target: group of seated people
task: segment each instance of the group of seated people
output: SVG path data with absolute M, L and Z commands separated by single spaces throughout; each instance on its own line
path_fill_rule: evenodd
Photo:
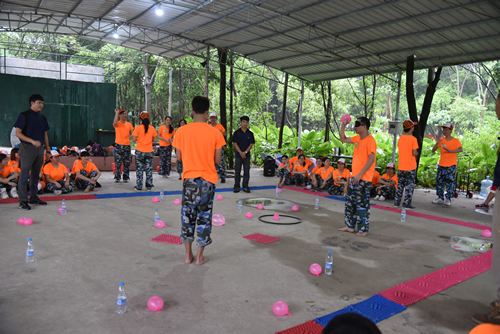
M 278 187 L 282 187 L 285 185 L 296 185 L 300 187 L 305 187 L 314 191 L 326 191 L 332 195 L 346 195 L 349 182 L 352 176 L 350 171 L 346 166 L 346 162 L 344 158 L 338 159 L 336 163 L 336 169 L 332 165 L 331 159 L 327 157 L 320 157 L 315 160 L 306 157 L 302 149 L 298 147 L 296 156 L 290 158 L 286 155 L 282 156 L 277 168 L 278 182 Z M 398 183 L 395 167 L 393 163 L 389 163 L 386 167 L 386 171 L 382 176 L 376 170 L 372 182 L 371 196 L 380 201 L 393 200 L 395 195 Z
M 38 193 L 53 193 L 56 195 L 66 194 L 72 192 L 74 188 L 87 192 L 92 191 L 101 186 L 98 181 L 101 173 L 95 164 L 91 161 L 89 152 L 85 151 L 80 152 L 78 158 L 74 162 L 71 170 L 59 161 L 60 152 L 53 150 L 45 156 L 43 168 L 41 168 L 38 185 Z M 17 198 L 17 187 L 21 171 L 19 157 L 19 149 L 13 148 L 10 154 L 0 153 L 0 199 Z

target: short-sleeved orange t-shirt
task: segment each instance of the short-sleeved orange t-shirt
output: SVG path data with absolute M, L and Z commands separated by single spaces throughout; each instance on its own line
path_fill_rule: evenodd
M 331 178 L 332 178 L 334 172 L 334 168 L 331 166 L 327 168 L 323 167 L 320 168 L 320 173 L 319 173 L 322 179 L 326 181 L 327 180 Z
M 50 162 L 43 167 L 43 173 L 44 175 L 48 175 L 52 180 L 56 181 L 60 181 L 64 179 L 66 173 L 68 173 L 66 166 L 59 162 L 57 167 L 52 163 Z
M 125 122 L 118 121 L 114 126 L 115 130 L 115 143 L 119 145 L 129 146 L 130 144 L 130 135 L 133 129 L 133 125 L 129 122 L 125 121 Z
M 305 172 L 306 177 L 308 174 L 307 163 L 306 166 L 303 166 L 298 163 L 295 163 L 292 170 L 292 173 L 297 172 L 297 173 L 301 173 Z
M 376 162 L 376 149 L 377 147 L 376 142 L 372 135 L 369 135 L 363 139 L 358 135 L 357 136 L 351 137 L 351 139 L 354 145 L 354 151 L 352 161 L 352 175 L 357 176 L 361 171 L 367 162 L 370 154 L 373 153 L 374 155 L 374 161 L 365 173 L 361 177 L 361 179 L 368 182 L 372 182 L 373 176 L 375 170 Z
M 183 179 L 197 178 L 199 177 L 213 184 L 217 183 L 218 177 L 215 165 L 215 151 L 222 148 L 226 143 L 224 138 L 219 130 L 206 123 L 200 122 L 192 122 L 177 129 L 174 137 L 173 146 L 181 152 L 181 158 L 183 166 Z
M 21 171 L 20 167 L 19 166 L 19 162 L 15 160 L 9 160 L 8 165 L 14 173 L 20 173 Z
M 438 145 L 440 152 L 441 156 L 440 157 L 439 166 L 443 167 L 447 167 L 456 166 L 458 162 L 458 153 L 453 153 L 447 152 L 443 147 L 443 143 L 447 149 L 455 150 L 463 146 L 462 145 L 459 139 L 453 137 L 448 141 L 444 136 L 439 140 Z
M 483 323 L 473 328 L 469 333 L 470 334 L 500 334 L 500 325 L 491 324 Z
M 311 172 L 312 175 L 320 175 L 320 171 L 322 167 L 318 166 L 317 166 L 313 168 Z
M 9 176 L 14 173 L 16 172 L 11 168 L 12 167 L 7 164 L 8 165 L 3 166 L 3 169 L 1 165 L 0 168 L 0 176 L 3 178 L 5 178 Z
M 292 169 L 295 164 L 298 160 L 298 156 L 295 156 L 289 159 L 290 168 Z M 306 169 L 310 169 L 309 168 L 313 163 L 310 159 L 306 157 L 305 160 L 306 165 Z
M 153 140 L 157 135 L 156 129 L 153 126 L 149 125 L 147 134 L 145 131 L 144 126 L 141 124 L 136 126 L 134 130 L 132 135 L 136 137 L 136 150 L 145 153 L 149 153 L 153 152 Z
M 289 169 L 289 167 L 288 163 L 286 164 L 282 162 L 282 163 L 279 164 L 278 168 L 282 169 L 281 168 Z
M 413 154 L 413 150 L 419 149 L 419 146 L 416 137 L 409 135 L 402 135 L 398 141 L 398 149 L 399 153 L 398 170 L 401 171 L 411 171 L 415 170 L 417 166 L 416 162 L 416 158 Z
M 166 147 L 171 146 L 171 143 L 160 139 L 160 138 L 167 139 L 172 139 L 174 135 L 175 131 L 173 129 L 171 133 L 169 132 L 169 128 L 165 125 L 164 124 L 160 126 L 158 130 L 158 134 L 160 147 Z
M 376 170 L 375 169 L 374 174 L 372 180 L 372 185 L 374 186 L 378 185 L 380 177 L 380 173 Z
M 219 130 L 223 136 L 225 135 L 226 131 L 224 127 L 225 126 L 223 126 L 219 123 L 218 123 L 214 126 L 213 127 Z
M 340 185 L 339 181 L 343 178 L 347 180 L 351 177 L 351 173 L 350 173 L 349 169 L 345 168 L 344 169 L 341 174 L 340 169 L 335 169 L 333 173 L 333 176 L 334 184 L 338 186 L 339 185 Z
M 81 159 L 78 159 L 74 161 L 71 172 L 76 175 L 80 170 L 84 170 L 85 171 L 89 174 L 94 171 L 98 171 L 98 169 L 96 165 L 92 162 L 90 161 L 89 160 L 84 168 L 83 163 Z
M 394 183 L 396 188 L 398 184 L 398 178 L 396 174 L 395 174 L 391 177 L 386 173 L 381 176 L 381 179 L 385 179 L 383 180 L 388 181 L 392 180 Z

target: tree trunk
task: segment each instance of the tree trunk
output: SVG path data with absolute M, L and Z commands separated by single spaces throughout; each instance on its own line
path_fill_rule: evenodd
M 327 103 L 325 113 L 325 131 L 324 142 L 328 142 L 330 139 L 331 116 L 332 112 L 333 105 L 332 96 L 332 88 L 331 81 L 328 81 L 327 86 L 327 95 L 328 93 L 327 99 Z
M 230 116 L 230 122 L 228 136 L 228 140 L 229 144 L 232 140 L 233 130 L 233 108 L 234 86 L 234 63 L 233 52 L 231 52 L 230 55 L 230 98 L 229 102 Z M 228 151 L 228 156 L 229 168 L 232 169 L 234 168 L 234 152 L 232 148 L 232 145 L 228 145 L 229 150 Z
M 369 116 L 368 118 L 372 120 L 374 113 L 374 106 L 376 91 L 377 79 L 376 75 L 373 75 L 372 86 L 372 90 L 371 103 Z
M 210 46 L 207 46 L 206 56 L 205 63 L 205 75 L 204 80 L 205 78 L 204 87 L 204 96 L 208 97 L 209 93 L 209 74 L 210 66 L 209 68 L 210 52 Z
M 279 138 L 278 149 L 282 149 L 283 139 L 283 134 L 285 122 L 286 110 L 287 95 L 288 85 L 288 73 L 285 73 L 284 93 L 283 104 L 282 111 L 280 128 L 279 133 Z
M 178 72 L 178 81 L 179 101 L 179 119 L 183 119 L 185 117 L 184 102 L 184 89 L 183 74 L 182 69 L 179 69 Z
M 149 57 L 146 53 L 143 57 L 144 79 L 144 91 L 145 97 L 144 110 L 148 112 L 148 114 L 151 110 L 151 88 L 152 84 L 150 74 L 149 67 L 148 63 Z
M 226 75 L 227 53 L 227 49 L 223 48 L 218 48 L 218 56 L 220 72 L 220 99 L 219 103 L 220 107 L 220 121 L 223 127 L 227 130 L 227 125 L 226 102 Z

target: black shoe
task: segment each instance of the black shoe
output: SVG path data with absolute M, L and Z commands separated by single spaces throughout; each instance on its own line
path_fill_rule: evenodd
M 134 186 L 134 190 L 137 191 L 142 191 L 142 188 L 138 188 L 137 186 Z
M 98 182 L 96 182 L 95 188 L 100 188 L 103 186 Z
M 238 187 L 234 187 L 233 190 L 234 193 L 239 193 L 240 192 L 240 188 Z
M 244 187 L 243 190 L 245 193 L 250 193 L 251 192 L 249 188 L 250 187 Z
M 221 183 L 226 183 L 226 181 L 223 177 L 221 180 Z
M 408 205 L 408 206 L 403 205 L 404 208 L 411 209 L 416 209 L 416 207 L 412 205 Z
M 115 183 L 120 183 L 120 179 L 115 179 L 115 181 L 114 179 Z
M 128 183 L 129 181 L 129 179 L 123 179 L 124 184 L 125 183 Z
M 22 209 L 27 210 L 31 210 L 31 206 L 29 205 L 27 201 L 22 201 L 21 203 L 20 201 L 19 208 Z
M 42 200 L 37 196 L 30 198 L 29 203 L 30 204 L 47 205 L 47 202 L 46 202 Z

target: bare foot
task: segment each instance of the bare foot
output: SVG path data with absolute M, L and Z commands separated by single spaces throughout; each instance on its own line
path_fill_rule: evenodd
M 194 257 L 191 255 L 186 255 L 185 260 L 185 264 L 191 264 L 193 261 Z
M 368 232 L 358 231 L 356 234 L 356 236 L 364 237 L 368 235 Z
M 204 256 L 199 256 L 198 258 L 197 256 L 196 263 L 198 265 L 203 265 L 207 261 Z
M 346 226 L 345 227 L 339 228 L 338 231 L 352 233 L 354 233 L 354 229 L 350 228 Z

